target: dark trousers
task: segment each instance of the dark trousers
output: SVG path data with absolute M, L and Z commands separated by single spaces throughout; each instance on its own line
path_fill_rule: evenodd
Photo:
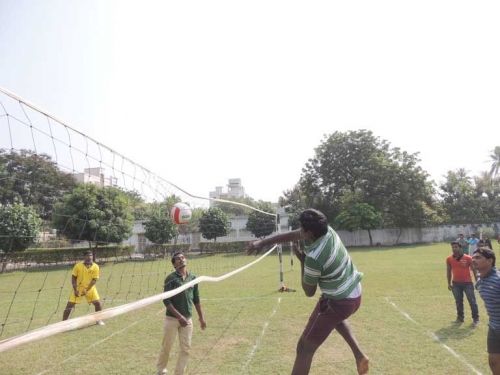
M 479 318 L 478 308 L 475 297 L 474 288 L 472 282 L 466 283 L 457 282 L 453 282 L 452 287 L 452 291 L 455 299 L 457 312 L 457 319 L 464 321 L 464 309 L 463 296 L 465 292 L 465 294 L 469 303 L 473 320 L 478 320 Z

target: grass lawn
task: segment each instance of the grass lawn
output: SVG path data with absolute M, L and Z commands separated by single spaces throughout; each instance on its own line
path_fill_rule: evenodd
M 364 273 L 362 306 L 350 321 L 360 344 L 370 358 L 370 374 L 489 374 L 486 349 L 487 318 L 484 306 L 477 293 L 481 322 L 478 328 L 471 327 L 470 308 L 465 300 L 466 322 L 459 326 L 454 325 L 455 309 L 453 297 L 446 284 L 445 259 L 450 252 L 448 243 L 394 248 L 351 249 L 351 255 L 358 269 Z M 297 292 L 279 293 L 278 257 L 273 255 L 247 270 L 222 282 L 201 284 L 200 289 L 208 327 L 201 332 L 196 318 L 191 360 L 188 369 L 188 374 L 289 374 L 292 367 L 297 341 L 318 297 L 306 298 L 300 288 L 300 273 L 297 262 L 291 269 L 289 256 L 284 257 L 285 283 Z M 0 353 L 1 374 L 154 374 L 157 355 L 162 337 L 163 304 L 159 303 L 109 320 L 104 327 L 95 326 L 58 335 Z M 0 322 L 5 324 L 1 339 L 59 320 L 70 290 L 70 269 L 52 271 L 20 272 L 0 275 Z M 164 261 L 109 264 L 102 267 L 98 288 L 107 308 L 161 292 L 163 279 L 171 266 Z M 311 374 L 355 374 L 355 363 L 348 347 L 335 331 L 314 356 Z M 254 257 L 225 255 L 190 260 L 189 267 L 198 275 L 219 276 L 251 261 Z M 76 310 L 76 316 L 93 311 L 85 305 Z M 168 368 L 172 373 L 176 356 L 174 351 Z

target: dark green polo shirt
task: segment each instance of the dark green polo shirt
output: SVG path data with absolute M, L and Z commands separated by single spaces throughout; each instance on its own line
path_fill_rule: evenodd
M 162 300 L 166 307 L 171 303 L 179 313 L 183 315 L 187 319 L 191 317 L 193 304 L 198 304 L 200 301 L 199 297 L 198 284 L 197 284 L 172 297 Z M 197 277 L 189 271 L 184 280 L 177 270 L 166 277 L 164 285 L 164 291 L 168 291 L 173 290 L 195 279 Z M 176 317 L 170 313 L 167 308 L 166 314 L 167 316 Z

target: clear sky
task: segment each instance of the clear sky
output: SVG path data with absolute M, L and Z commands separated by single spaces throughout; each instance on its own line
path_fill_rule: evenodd
M 327 133 L 368 128 L 377 136 L 409 152 L 420 152 L 421 165 L 439 183 L 447 171 L 462 167 L 476 175 L 489 168 L 489 154 L 500 142 L 500 1 L 271 1 L 133 1 L 0 0 L 0 85 L 40 107 L 78 129 L 193 194 L 205 196 L 218 185 L 226 186 L 228 178 L 240 178 L 251 198 L 273 201 L 298 181 L 302 168 Z

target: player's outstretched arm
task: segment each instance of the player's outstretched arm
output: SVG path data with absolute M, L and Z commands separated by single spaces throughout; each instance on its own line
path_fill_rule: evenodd
M 293 241 L 297 241 L 302 239 L 302 233 L 300 229 L 292 231 L 278 234 L 262 239 L 250 242 L 247 246 L 247 254 L 254 254 L 252 253 L 258 254 L 262 248 L 276 244 L 281 243 Z

